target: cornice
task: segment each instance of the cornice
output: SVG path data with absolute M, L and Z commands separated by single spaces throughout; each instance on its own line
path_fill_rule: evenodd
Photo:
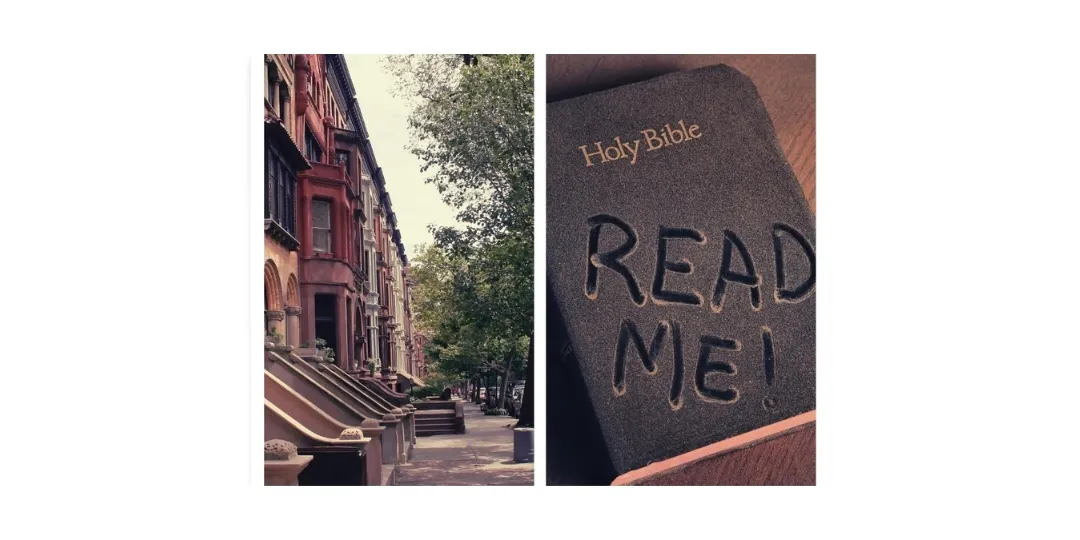
M 264 234 L 275 240 L 284 247 L 290 251 L 297 251 L 300 244 L 298 240 L 287 231 L 276 221 L 269 219 L 264 219 Z
M 370 162 L 370 170 L 374 171 L 372 180 L 377 190 L 377 199 L 381 205 L 385 205 L 387 214 L 391 220 L 393 230 L 397 233 L 396 216 L 393 212 L 391 202 L 382 170 L 378 163 L 360 107 L 355 97 L 356 91 L 344 55 L 340 54 L 324 55 L 333 74 L 331 81 L 332 90 L 336 89 L 339 95 L 339 104 L 344 105 L 346 114 L 353 125 L 352 130 L 358 134 L 361 142 L 363 157 Z M 396 234 L 395 242 L 402 260 L 407 262 L 404 245 L 400 239 L 400 234 Z M 323 144 L 324 152 L 332 152 Z

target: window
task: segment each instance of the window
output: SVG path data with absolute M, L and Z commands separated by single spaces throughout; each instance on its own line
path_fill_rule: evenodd
M 265 173 L 266 185 L 264 205 L 264 217 L 276 222 L 291 235 L 295 235 L 295 210 L 294 195 L 295 177 L 294 173 L 276 149 L 268 144 L 265 148 Z
M 305 125 L 305 157 L 311 162 L 322 162 L 322 151 L 311 130 Z
M 367 357 L 374 362 L 375 359 L 372 347 L 372 338 L 374 333 L 369 330 L 369 336 L 366 340 L 366 351 Z
M 369 251 L 365 249 L 363 252 L 363 271 L 366 278 L 369 286 L 369 290 L 371 290 L 370 284 L 372 280 L 370 264 L 370 255 Z
M 275 62 L 267 57 L 265 72 L 264 91 L 264 96 L 272 108 L 277 106 L 277 98 L 279 91 L 278 85 L 281 78 L 279 74 L 277 66 Z
M 350 160 L 350 153 L 346 150 L 337 150 L 335 154 L 335 164 L 344 165 L 345 171 L 351 178 L 352 174 Z
M 337 324 L 336 318 L 337 312 L 337 296 L 329 294 L 314 294 L 315 311 L 314 315 L 315 323 L 315 329 L 316 339 L 320 338 L 326 340 L 326 347 L 335 351 L 335 357 L 344 358 L 345 354 L 338 347 Z
M 363 245 L 363 237 L 364 233 L 362 223 L 358 217 L 354 222 L 355 226 L 354 239 L 355 240 L 352 261 L 363 270 L 366 271 L 364 263 L 362 259 L 364 254 Z
M 264 153 L 265 161 L 265 170 L 266 182 L 264 206 L 264 218 L 277 221 L 277 205 L 279 198 L 277 187 L 279 174 L 280 174 L 274 154 L 270 148 L 266 148 Z
M 365 179 L 370 180 L 369 168 L 365 163 L 365 159 L 363 159 L 363 154 L 361 154 L 361 159 L 359 160 L 360 168 L 360 176 Z
M 283 81 L 279 86 L 276 106 L 278 115 L 280 116 L 287 128 L 290 124 L 287 110 L 287 106 L 289 99 L 289 88 Z
M 313 247 L 314 251 L 319 252 L 331 252 L 331 211 L 329 202 L 320 200 L 312 200 Z
M 377 364 L 381 365 L 381 357 L 380 350 L 377 345 L 379 337 L 378 336 L 377 316 L 373 314 L 370 318 L 369 324 L 368 355 Z

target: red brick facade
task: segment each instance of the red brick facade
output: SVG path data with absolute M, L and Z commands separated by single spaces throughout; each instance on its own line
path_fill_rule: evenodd
M 317 338 L 326 340 L 335 353 L 337 365 L 348 371 L 370 370 L 369 361 L 380 367 L 375 371 L 399 389 L 424 373 L 422 346 L 417 348 L 412 330 L 406 256 L 383 174 L 375 158 L 343 55 L 266 55 L 265 105 L 267 120 L 266 228 L 266 303 L 268 332 L 277 331 L 291 346 L 312 346 Z

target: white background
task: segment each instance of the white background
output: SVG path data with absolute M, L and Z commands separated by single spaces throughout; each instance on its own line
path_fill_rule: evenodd
M 1076 537 L 1077 324 L 1077 104 L 1075 15 L 1033 1 L 1014 9 L 906 3 L 881 8 L 780 5 L 600 2 L 448 3 L 423 8 L 405 3 L 140 3 L 98 2 L 7 6 L 2 18 L 4 135 L 4 329 L 3 414 L 5 524 L 16 538 L 296 537 L 549 537 L 806 537 Z M 261 435 L 257 357 L 260 253 L 258 167 L 252 60 L 266 51 L 369 53 L 431 52 L 634 53 L 817 53 L 818 449 L 817 488 L 522 488 L 266 489 L 257 486 Z M 543 478 L 543 394 L 538 395 L 537 477 Z M 543 215 L 544 159 L 537 159 L 537 213 Z M 538 321 L 543 321 L 542 285 L 537 287 Z M 543 88 L 543 60 L 537 59 L 537 87 Z M 538 218 L 537 248 L 543 250 L 543 220 Z M 537 112 L 539 133 L 544 133 L 542 97 Z M 544 382 L 540 340 L 537 382 Z

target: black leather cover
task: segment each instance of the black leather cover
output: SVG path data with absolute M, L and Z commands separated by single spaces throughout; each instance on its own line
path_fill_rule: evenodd
M 618 474 L 815 409 L 814 218 L 776 139 L 772 124 L 752 82 L 735 69 L 718 66 L 662 77 L 549 104 L 547 127 L 547 263 L 549 302 L 549 379 L 549 482 L 574 484 L 573 462 L 588 463 L 595 476 L 585 483 L 603 483 Z

